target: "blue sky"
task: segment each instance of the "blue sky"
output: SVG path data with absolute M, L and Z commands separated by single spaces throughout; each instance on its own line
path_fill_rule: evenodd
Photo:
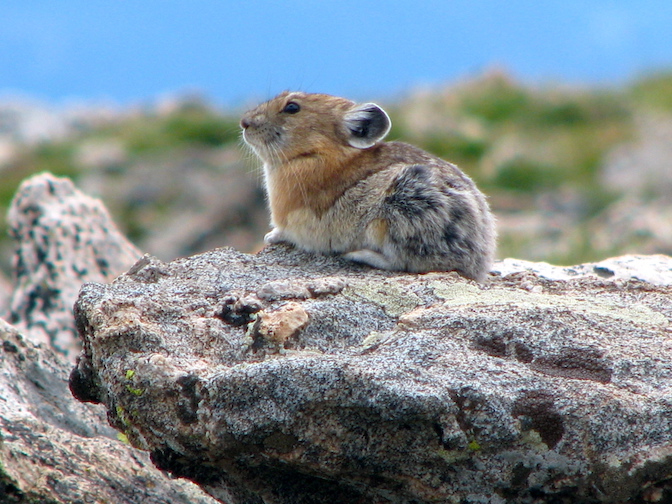
M 202 92 L 220 104 L 237 105 L 272 96 L 283 88 L 324 92 L 362 99 L 389 97 L 417 86 L 436 85 L 477 74 L 491 67 L 507 67 L 516 77 L 529 82 L 566 82 L 574 84 L 618 84 L 646 72 L 672 68 L 672 0 L 498 0 L 370 0 L 282 0 L 106 0 L 3 0 L 0 6 L 0 94 L 18 93 L 57 103 L 81 99 L 89 101 L 110 100 L 123 104 L 152 100 L 160 95 L 192 90 Z

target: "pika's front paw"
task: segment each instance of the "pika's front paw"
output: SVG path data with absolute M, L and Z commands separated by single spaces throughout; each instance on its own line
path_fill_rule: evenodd
M 265 243 L 270 245 L 271 244 L 279 243 L 285 241 L 283 237 L 282 232 L 277 228 L 275 228 L 265 235 L 264 240 Z
M 343 255 L 344 258 L 351 261 L 368 265 L 375 268 L 389 270 L 396 269 L 392 262 L 381 253 L 368 249 L 363 249 L 351 252 L 350 252 Z

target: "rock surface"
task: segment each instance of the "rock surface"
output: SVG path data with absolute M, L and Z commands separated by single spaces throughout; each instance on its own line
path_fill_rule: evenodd
M 11 297 L 8 320 L 36 343 L 42 343 L 74 359 L 79 349 L 79 341 L 73 323 L 72 308 L 82 283 L 89 281 L 108 282 L 127 269 L 142 255 L 117 229 L 102 203 L 78 191 L 70 180 L 43 173 L 24 181 L 14 198 L 8 214 L 10 233 L 16 244 L 13 268 L 15 289 Z
M 148 455 L 117 439 L 118 434 L 109 426 L 103 408 L 82 404 L 74 399 L 68 389 L 68 376 L 73 364 L 66 360 L 67 350 L 74 348 L 76 343 L 72 307 L 81 283 L 88 281 L 106 281 L 133 262 L 140 254 L 116 229 L 100 202 L 78 192 L 70 181 L 44 174 L 26 181 L 15 199 L 11 217 L 16 243 L 17 288 L 12 297 L 12 315 L 17 328 L 0 318 L 0 503 L 36 503 L 213 504 L 213 500 L 188 481 L 171 481 L 151 463 Z
M 526 271 L 534 273 L 546 279 L 557 280 L 566 280 L 584 277 L 602 278 L 616 280 L 639 280 L 662 286 L 672 286 L 672 262 L 669 256 L 657 254 L 648 256 L 640 255 L 628 255 L 606 259 L 595 263 L 588 263 L 568 267 L 556 266 L 541 262 L 534 262 L 512 259 L 505 259 L 497 262 L 493 268 L 493 272 L 503 276 Z
M 213 504 L 213 500 L 188 481 L 171 481 L 151 463 L 148 454 L 138 451 L 117 439 L 117 433 L 109 427 L 104 410 L 78 402 L 70 394 L 68 388 L 68 371 L 71 366 L 59 353 L 33 343 L 4 321 L 0 319 L 0 456 L 0 502 L 16 504 L 42 503 L 57 504 L 87 503 L 152 504 Z
M 349 265 L 339 260 L 276 247 L 251 257 L 225 248 L 167 264 L 147 256 L 109 285 L 85 284 L 76 306 L 76 321 L 85 347 L 69 384 L 78 399 L 105 404 L 111 424 L 127 435 L 133 446 L 150 451 L 156 466 L 194 481 L 220 502 L 235 503 L 523 503 L 672 502 L 672 316 L 671 257 L 620 259 L 613 264 L 576 267 L 574 276 L 544 278 L 534 265 L 499 263 L 501 273 L 482 286 L 450 273 L 396 274 Z M 627 278 L 641 276 L 618 268 L 639 261 L 639 270 L 661 271 L 657 284 Z
M 12 286 L 10 280 L 0 271 L 0 317 L 6 317 L 10 299 L 12 292 Z

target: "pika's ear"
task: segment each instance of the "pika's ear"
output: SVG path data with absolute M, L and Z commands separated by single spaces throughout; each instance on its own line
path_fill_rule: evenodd
M 344 122 L 348 143 L 353 147 L 361 149 L 367 149 L 383 139 L 388 133 L 391 127 L 391 122 L 389 117 L 385 111 L 377 105 L 373 103 L 364 103 L 366 104 L 357 105 L 344 114 Z

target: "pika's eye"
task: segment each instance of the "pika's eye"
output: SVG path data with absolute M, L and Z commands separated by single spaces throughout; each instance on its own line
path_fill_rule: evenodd
M 282 112 L 290 114 L 294 114 L 300 111 L 301 108 L 299 104 L 295 102 L 290 102 L 283 108 Z

